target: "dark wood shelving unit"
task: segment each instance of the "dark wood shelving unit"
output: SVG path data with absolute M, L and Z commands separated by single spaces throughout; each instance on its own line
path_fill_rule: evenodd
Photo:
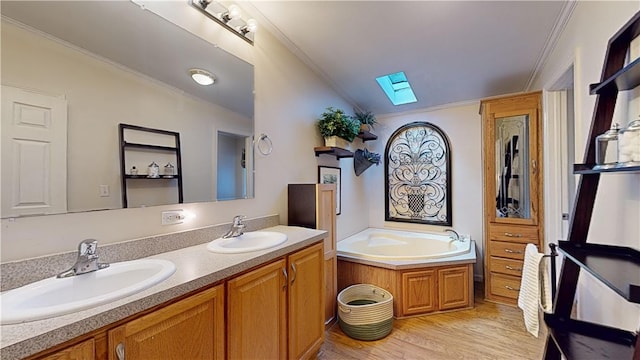
M 609 88 L 614 87 L 619 91 L 629 90 L 635 88 L 640 81 L 640 57 L 603 82 L 590 85 L 590 95 L 596 95 L 602 93 L 608 90 Z
M 337 160 L 338 159 L 345 158 L 352 158 L 354 155 L 354 153 L 348 150 L 342 148 L 334 147 L 315 147 L 314 149 L 316 157 L 323 154 L 328 155 L 335 156 Z
M 122 196 L 123 208 L 128 208 L 128 180 L 154 180 L 152 181 L 162 180 L 166 181 L 171 180 L 177 180 L 177 183 L 173 183 L 167 182 L 167 185 L 171 184 L 176 187 L 178 194 L 178 203 L 183 203 L 182 169 L 181 162 L 180 135 L 176 132 L 126 124 L 119 124 L 120 158 L 121 176 Z M 174 154 L 176 163 L 175 169 L 177 174 L 172 176 L 164 175 L 159 175 L 159 177 L 148 177 L 144 174 L 134 175 L 126 173 L 126 155 L 128 150 L 141 151 L 151 151 L 168 152 Z M 175 146 L 168 146 L 131 142 L 125 141 L 125 130 L 152 133 L 172 137 Z
M 158 177 L 149 177 L 145 175 L 133 175 L 127 174 L 126 173 L 125 178 L 130 179 L 151 180 L 168 180 L 177 179 L 181 176 L 177 175 L 170 176 L 166 175 L 162 175 Z
M 178 149 L 175 147 L 171 147 L 155 145 L 145 144 L 136 143 L 128 142 L 124 142 L 123 145 L 125 148 L 136 149 L 150 150 L 167 151 L 175 152 Z
M 577 244 L 566 241 L 559 241 L 559 250 L 582 268 L 594 276 L 628 301 L 640 304 L 640 251 L 627 247 L 622 247 L 588 243 L 584 244 Z
M 593 168 L 596 164 L 574 164 L 574 174 L 582 174 L 584 175 L 589 174 L 612 173 L 636 172 L 640 172 L 640 166 L 619 167 L 608 169 L 600 169 L 594 170 Z
M 581 271 L 586 271 L 614 291 L 628 302 L 640 303 L 640 251 L 631 248 L 593 243 L 587 243 L 587 239 L 596 198 L 600 176 L 608 174 L 626 174 L 640 172 L 640 166 L 622 167 L 594 170 L 596 137 L 609 129 L 612 122 L 618 91 L 632 89 L 640 85 L 640 58 L 625 66 L 626 57 L 631 41 L 640 34 L 640 12 L 638 12 L 609 40 L 601 77 L 601 82 L 590 87 L 590 92 L 597 97 L 583 163 L 574 165 L 574 174 L 580 174 L 577 194 L 571 219 L 568 241 L 559 241 L 559 251 L 566 255 L 562 265 L 561 275 L 554 303 L 554 313 L 544 315 L 549 331 L 546 343 L 544 359 L 560 360 L 562 356 L 569 360 L 595 359 L 640 360 L 640 338 L 637 333 L 615 328 L 572 319 L 571 315 L 579 277 Z
M 559 318 L 551 314 L 545 314 L 544 320 L 549 327 L 550 335 L 556 345 L 561 351 L 563 356 L 568 359 L 632 359 L 634 352 L 635 335 L 631 332 L 588 322 L 571 319 L 565 319 Z

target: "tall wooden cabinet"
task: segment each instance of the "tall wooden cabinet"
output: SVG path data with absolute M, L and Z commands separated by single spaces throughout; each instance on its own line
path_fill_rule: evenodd
M 300 226 L 328 231 L 324 242 L 325 302 L 325 324 L 330 324 L 336 317 L 337 277 L 336 222 L 336 200 L 335 193 L 337 187 L 333 184 L 288 184 L 288 226 Z
M 543 242 L 543 201 L 541 92 L 524 94 L 490 99 L 481 101 L 481 111 L 483 126 L 484 202 L 484 253 L 485 295 L 487 300 L 509 304 L 516 304 L 518 296 L 526 243 L 533 243 L 541 250 Z
M 590 93 L 597 96 L 591 127 L 584 156 L 584 164 L 574 164 L 574 173 L 580 175 L 567 241 L 559 241 L 559 251 L 565 255 L 552 314 L 545 314 L 545 322 L 549 329 L 544 358 L 551 360 L 559 360 L 563 358 L 570 360 L 593 359 L 640 360 L 640 337 L 637 332 L 570 318 L 580 273 L 586 272 L 619 295 L 622 300 L 640 305 L 640 251 L 633 248 L 609 245 L 587 242 L 600 176 L 614 173 L 618 176 L 635 176 L 631 173 L 640 173 L 640 166 L 634 163 L 608 169 L 595 170 L 596 137 L 610 128 L 619 91 L 637 88 L 640 84 L 640 59 L 633 59 L 629 64 L 625 64 L 631 41 L 640 35 L 640 11 L 609 40 L 600 82 L 590 86 Z M 613 235 L 607 242 L 616 241 Z M 604 218 L 593 220 L 608 221 Z

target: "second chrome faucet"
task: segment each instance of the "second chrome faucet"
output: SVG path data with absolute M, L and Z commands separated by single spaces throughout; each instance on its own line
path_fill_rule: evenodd
M 226 234 L 221 237 L 227 239 L 228 238 L 241 236 L 244 232 L 244 228 L 247 226 L 242 222 L 246 219 L 246 216 L 242 215 L 238 215 L 234 217 L 233 222 L 231 228 Z

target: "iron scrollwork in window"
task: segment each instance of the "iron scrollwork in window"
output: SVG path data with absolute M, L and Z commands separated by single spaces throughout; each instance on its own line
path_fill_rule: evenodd
M 385 152 L 386 163 L 385 172 L 385 197 L 386 213 L 385 220 L 390 221 L 408 222 L 438 225 L 452 225 L 452 215 L 450 151 L 449 142 L 444 132 L 435 125 L 425 122 L 414 122 L 401 127 L 392 134 L 387 144 Z

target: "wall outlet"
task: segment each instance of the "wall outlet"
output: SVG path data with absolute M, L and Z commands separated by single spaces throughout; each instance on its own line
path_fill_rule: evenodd
M 99 191 L 100 197 L 108 197 L 110 196 L 110 192 L 109 185 L 99 185 Z
M 184 211 L 182 210 L 174 210 L 172 211 L 166 211 L 162 212 L 162 225 L 167 225 L 178 224 L 183 223 L 183 222 L 185 218 Z

